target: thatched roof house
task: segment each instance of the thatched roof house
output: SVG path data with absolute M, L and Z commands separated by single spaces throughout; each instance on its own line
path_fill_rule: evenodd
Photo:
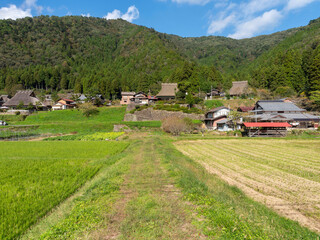
M 1 95 L 0 98 L 0 107 L 9 100 L 11 99 L 7 96 L 9 95 Z
M 230 96 L 240 96 L 244 94 L 247 94 L 248 92 L 249 84 L 248 86 L 248 81 L 238 81 L 231 83 L 233 84 L 230 90 L 229 91 Z
M 30 105 L 31 103 L 34 107 L 35 106 L 40 103 L 40 106 L 44 106 L 43 105 L 32 90 L 25 90 L 21 91 L 18 91 L 10 100 L 2 105 L 11 108 L 16 108 L 21 102 L 23 105 L 23 107 L 26 107 Z
M 176 94 L 178 91 L 178 84 L 176 83 L 162 83 L 162 87 L 160 91 L 156 96 L 159 100 L 166 100 L 175 99 Z

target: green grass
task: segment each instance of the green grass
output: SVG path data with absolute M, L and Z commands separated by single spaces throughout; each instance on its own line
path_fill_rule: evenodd
M 135 122 L 123 122 L 122 124 L 126 125 L 131 128 L 136 128 L 140 129 L 144 127 L 145 128 L 160 128 L 161 126 L 161 121 L 139 121 Z
M 2 120 L 8 123 L 9 124 L 13 122 L 15 122 L 24 121 L 26 117 L 27 116 L 21 115 L 0 115 L 0 120 Z
M 204 102 L 204 106 L 205 105 L 207 109 L 211 109 L 216 108 L 222 106 L 223 106 L 223 105 L 222 101 L 218 100 L 207 100 Z
M 131 159 L 127 152 L 116 155 L 109 160 L 116 163 L 111 166 L 103 169 L 101 171 L 93 181 L 89 183 L 88 187 L 84 190 L 83 194 L 75 198 L 72 203 L 67 204 L 64 219 L 59 216 L 49 216 L 48 222 L 47 220 L 45 224 L 40 224 L 38 232 L 32 229 L 29 233 L 25 235 L 23 239 L 50 239 L 54 240 L 59 239 L 77 239 L 85 234 L 89 234 L 104 224 L 106 219 L 106 215 L 110 213 L 113 205 L 119 198 L 118 194 L 120 187 L 124 180 L 124 173 L 128 171 L 131 163 Z
M 19 236 L 51 209 L 73 193 L 89 179 L 91 179 L 99 170 L 102 166 L 111 164 L 107 157 L 121 151 L 127 147 L 127 143 L 103 142 L 68 142 L 68 145 L 64 142 L 1 142 L 0 165 L 0 217 L 1 221 L 0 228 L 0 239 L 14 239 Z
M 76 140 L 81 141 L 98 141 L 111 140 L 115 140 L 119 137 L 125 133 L 123 132 L 95 132 L 97 133 L 90 134 L 84 135 L 86 134 L 69 135 L 65 136 L 51 137 L 44 139 L 44 141 L 72 141 Z
M 35 124 L 39 126 L 38 133 L 68 133 L 72 132 L 85 133 L 90 133 L 98 131 L 113 131 L 113 125 L 122 121 L 124 117 L 125 111 L 125 107 L 104 107 L 99 109 L 99 114 L 88 118 L 82 115 L 81 111 L 76 109 L 46 112 L 39 112 L 35 114 L 28 116 L 25 121 L 18 124 L 31 125 Z

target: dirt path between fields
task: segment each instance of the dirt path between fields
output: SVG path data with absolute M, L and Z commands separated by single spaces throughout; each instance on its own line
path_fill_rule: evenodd
M 134 159 L 130 170 L 125 177 L 125 180 L 120 190 L 121 197 L 114 206 L 111 212 L 107 218 L 106 228 L 95 231 L 90 237 L 90 239 L 184 239 L 204 239 L 206 238 L 191 222 L 195 219 L 191 216 L 192 206 L 183 200 L 180 191 L 173 185 L 175 184 L 161 164 L 161 157 L 156 151 L 156 147 L 151 138 L 147 138 L 142 141 L 140 149 L 136 149 L 132 155 Z

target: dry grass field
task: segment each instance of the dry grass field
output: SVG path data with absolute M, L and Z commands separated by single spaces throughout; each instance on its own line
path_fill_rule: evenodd
M 257 139 L 224 139 L 220 140 L 207 140 L 181 141 L 174 143 L 177 149 L 203 166 L 211 173 L 217 175 L 226 182 L 239 188 L 246 194 L 255 200 L 261 202 L 274 210 L 281 215 L 296 221 L 305 226 L 315 231 L 320 232 L 320 141 L 314 140 Z

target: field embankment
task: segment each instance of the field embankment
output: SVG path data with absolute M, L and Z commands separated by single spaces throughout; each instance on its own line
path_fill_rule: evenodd
M 320 142 L 316 140 L 277 140 L 273 139 L 265 140 L 259 139 L 255 140 L 237 139 L 225 139 L 223 140 L 214 140 L 180 141 L 175 144 L 178 150 L 199 163 L 209 172 L 218 176 L 229 184 L 237 187 L 253 199 L 266 205 L 285 217 L 297 221 L 302 225 L 320 233 Z

